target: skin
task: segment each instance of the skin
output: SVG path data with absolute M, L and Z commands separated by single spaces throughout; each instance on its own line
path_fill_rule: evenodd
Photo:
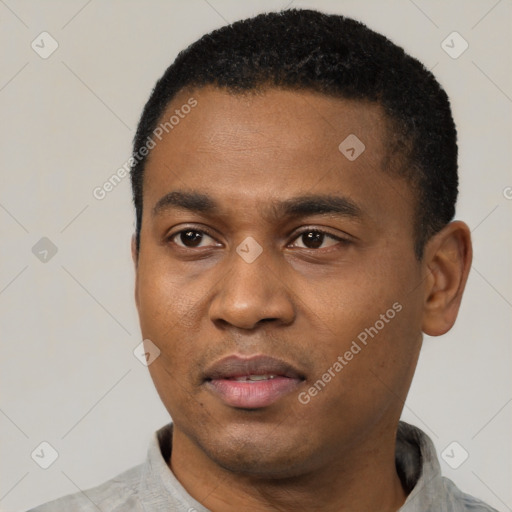
M 173 447 L 169 467 L 190 495 L 214 512 L 296 510 L 347 511 L 397 511 L 406 498 L 394 465 L 396 429 L 420 351 L 423 332 L 436 337 L 448 331 L 455 321 L 472 259 L 469 229 L 463 222 L 452 222 L 428 241 L 421 262 L 415 257 L 413 224 L 415 199 L 408 183 L 382 167 L 387 155 L 387 123 L 381 108 L 374 104 L 336 99 L 310 92 L 269 89 L 257 94 L 235 95 L 209 86 L 193 91 L 181 91 L 169 106 L 169 113 L 193 96 L 199 104 L 152 149 L 145 172 L 140 253 L 131 242 L 136 271 L 136 300 L 143 337 L 157 345 L 162 353 L 149 367 L 154 384 L 174 423 Z M 292 364 L 306 376 L 298 389 L 265 408 L 251 410 L 229 407 L 208 390 L 201 379 L 207 366 L 229 354 L 274 356 Z M 336 195 L 351 199 L 361 212 L 357 217 L 329 213 L 282 217 L 270 204 L 309 194 Z M 298 401 L 298 393 L 309 389 L 350 347 L 353 340 L 398 302 L 403 308 L 307 405 Z M 173 190 L 207 194 L 218 203 L 218 210 L 212 213 L 169 207 L 152 214 L 157 201 Z M 352 132 L 367 146 L 357 160 L 349 161 L 337 147 Z M 251 264 L 240 257 L 235 248 L 250 235 L 262 248 L 262 254 Z M 191 229 L 208 231 L 196 245 L 178 232 Z M 305 234 L 319 229 L 329 233 L 312 245 Z

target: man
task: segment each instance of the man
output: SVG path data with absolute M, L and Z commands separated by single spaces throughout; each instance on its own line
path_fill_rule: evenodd
M 307 10 L 290 10 L 241 21 L 208 34 L 180 54 L 157 84 L 143 112 L 134 143 L 132 182 L 137 223 L 131 247 L 136 271 L 135 295 L 150 373 L 173 422 L 157 431 L 145 463 L 98 487 L 33 509 L 43 511 L 316 511 L 491 511 L 491 507 L 457 489 L 452 482 L 442 477 L 433 444 L 424 432 L 399 420 L 421 348 L 422 334 L 441 336 L 454 325 L 472 259 L 470 232 L 465 223 L 453 220 L 458 185 L 456 132 L 447 96 L 429 71 L 391 42 L 354 20 Z

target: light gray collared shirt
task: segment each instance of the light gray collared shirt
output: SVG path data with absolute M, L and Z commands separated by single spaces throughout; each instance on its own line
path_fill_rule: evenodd
M 85 491 L 63 497 L 32 509 L 27 512 L 109 512 L 210 512 L 190 496 L 178 481 L 166 463 L 169 459 L 172 447 L 172 422 L 157 431 L 152 439 L 145 462 L 122 473 L 116 477 L 98 486 Z M 429 437 L 419 429 L 404 422 L 400 422 L 398 428 L 396 454 L 396 466 L 404 487 L 409 493 L 405 503 L 397 512 L 497 512 L 496 510 L 477 499 L 460 491 L 452 481 L 442 476 L 434 445 Z

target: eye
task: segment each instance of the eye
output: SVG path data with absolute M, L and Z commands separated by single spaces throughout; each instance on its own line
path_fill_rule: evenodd
M 314 249 L 323 249 L 340 244 L 349 244 L 350 240 L 339 237 L 322 230 L 316 229 L 308 229 L 298 233 L 294 239 L 298 241 L 291 245 L 299 248 Z M 211 247 L 221 245 L 211 236 L 204 230 L 192 228 L 187 228 L 170 235 L 166 239 L 179 247 L 186 248 L 200 248 Z
M 213 238 L 204 231 L 196 229 L 188 228 L 175 233 L 169 236 L 168 240 L 174 243 L 180 247 L 189 248 L 206 247 L 215 245 L 219 245 Z M 215 243 L 208 243 L 209 240 Z
M 339 243 L 344 244 L 350 243 L 349 240 L 339 237 L 333 235 L 324 231 L 316 229 L 309 229 L 301 232 L 295 239 L 300 241 L 303 245 L 294 245 L 297 247 L 311 249 L 327 248 Z

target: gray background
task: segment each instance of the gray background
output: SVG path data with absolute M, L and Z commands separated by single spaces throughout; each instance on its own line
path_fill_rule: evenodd
M 389 37 L 432 69 L 450 95 L 460 137 L 461 193 L 457 216 L 472 228 L 475 251 L 474 263 L 457 326 L 443 338 L 427 338 L 402 418 L 423 428 L 432 438 L 440 455 L 453 441 L 457 442 L 450 461 L 453 466 L 467 450 L 469 457 L 455 470 L 441 457 L 442 472 L 466 491 L 484 499 L 499 510 L 511 510 L 512 408 L 510 335 L 512 324 L 511 236 L 512 227 L 511 124 L 512 103 L 511 42 L 512 1 L 508 0 L 452 1 L 419 0 L 373 1 L 238 1 L 216 0 L 165 1 L 44 1 L 0 0 L 1 73 L 0 77 L 1 149 L 0 223 L 1 227 L 0 307 L 1 312 L 0 407 L 1 456 L 0 461 L 0 510 L 19 511 L 47 500 L 93 486 L 144 460 L 151 433 L 169 420 L 145 368 L 132 353 L 141 340 L 133 297 L 133 272 L 129 249 L 133 218 L 128 177 L 100 201 L 91 194 L 126 162 L 138 117 L 154 83 L 181 49 L 212 28 L 266 10 L 306 6 L 353 16 Z M 50 33 L 60 47 L 45 60 L 30 46 L 44 30 Z M 449 56 L 440 44 L 455 30 L 470 44 L 456 60 Z M 37 463 L 49 462 L 50 450 L 38 446 L 45 440 L 58 451 L 58 459 L 45 471 Z M 33 246 L 46 236 L 59 250 L 45 255 L 44 246 Z

